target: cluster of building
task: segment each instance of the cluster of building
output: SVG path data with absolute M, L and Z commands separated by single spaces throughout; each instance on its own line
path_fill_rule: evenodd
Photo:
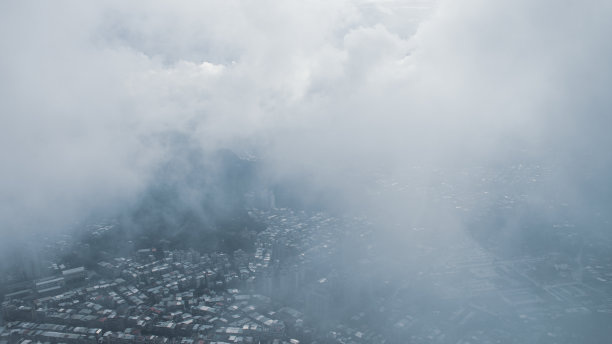
M 5 299 L 9 300 L 16 299 L 29 299 L 35 296 L 42 297 L 49 295 L 54 295 L 65 289 L 66 285 L 70 286 L 84 281 L 87 275 L 84 266 L 58 271 L 58 274 L 48 277 L 22 283 L 20 290 L 14 291 L 5 295 Z
M 258 235 L 253 253 L 238 250 L 229 254 L 220 252 L 203 254 L 196 251 L 159 251 L 154 248 L 137 250 L 131 257 L 118 257 L 99 262 L 95 268 L 88 270 L 82 267 L 64 270 L 44 279 L 32 281 L 30 287 L 6 295 L 2 307 L 3 327 L 0 334 L 0 343 L 133 343 L 299 343 L 301 339 L 311 341 L 317 333 L 305 324 L 305 314 L 278 300 L 294 298 L 305 285 L 317 284 L 307 282 L 321 274 L 311 257 L 316 257 L 321 265 L 325 259 L 323 253 L 333 254 L 330 231 L 338 229 L 329 225 L 330 219 L 320 214 L 295 214 L 290 211 L 284 215 L 259 212 L 253 215 L 266 218 L 271 225 Z
M 414 244 L 400 258 L 410 255 L 410 262 L 394 261 L 392 252 L 383 252 L 388 246 L 376 239 L 371 224 L 362 218 L 338 218 L 319 213 L 293 211 L 289 209 L 252 210 L 250 215 L 267 226 L 258 234 L 252 251 L 202 253 L 192 250 L 163 251 L 155 248 L 138 250 L 129 256 L 109 258 L 89 270 L 81 267 L 59 271 L 53 276 L 31 281 L 24 289 L 6 295 L 1 311 L 0 344 L 59 343 L 260 343 L 287 344 L 310 343 L 350 344 L 381 343 L 549 343 L 580 342 L 580 333 L 565 324 L 612 320 L 612 262 L 588 252 L 573 260 L 562 255 L 528 256 L 515 259 L 498 259 L 467 237 L 458 237 L 443 245 L 429 247 L 421 236 L 428 235 L 426 230 L 412 230 Z
M 252 293 L 246 293 L 228 286 L 236 284 L 232 266 L 227 256 L 222 254 L 204 255 L 178 251 L 166 253 L 164 258 L 156 259 L 151 256 L 142 256 L 143 251 L 135 258 L 118 258 L 112 263 L 101 263 L 99 272 L 105 276 L 96 283 L 49 296 L 33 295 L 29 298 L 13 298 L 3 302 L 2 311 L 6 329 L 0 336 L 0 342 L 17 343 L 39 342 L 60 343 L 233 343 L 299 343 L 289 335 L 301 329 L 301 313 L 286 307 L 275 308 L 269 297 Z

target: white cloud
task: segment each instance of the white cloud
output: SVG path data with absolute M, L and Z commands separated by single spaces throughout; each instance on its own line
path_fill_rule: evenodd
M 573 140 L 583 133 L 581 149 L 602 149 L 609 140 L 595 141 L 603 135 L 590 120 L 609 122 L 610 50 L 608 41 L 610 5 L 604 1 L 582 2 L 472 1 L 439 3 L 430 18 L 434 3 L 421 1 L 337 2 L 264 1 L 260 2 L 106 2 L 100 5 L 71 2 L 3 4 L 0 13 L 2 52 L 0 71 L 1 151 L 3 158 L 0 186 L 4 208 L 2 224 L 18 224 L 26 216 L 50 219 L 76 213 L 100 203 L 112 203 L 134 194 L 146 179 L 146 171 L 164 153 L 148 139 L 160 131 L 173 130 L 190 133 L 208 147 L 262 145 L 277 170 L 291 170 L 297 166 L 326 174 L 332 184 L 348 169 L 380 165 L 397 168 L 419 161 L 458 162 L 470 158 L 485 162 L 503 150 L 502 142 L 525 143 L 537 154 L 546 151 L 562 137 Z M 571 150 L 573 145 L 562 143 L 561 148 Z

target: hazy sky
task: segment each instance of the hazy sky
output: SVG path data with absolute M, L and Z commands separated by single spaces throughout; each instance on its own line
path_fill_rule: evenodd
M 581 1 L 524 0 L 399 1 L 104 1 L 31 1 L 1 2 L 0 11 L 0 229 L 6 239 L 12 231 L 61 225 L 92 209 L 111 206 L 133 198 L 147 181 L 149 169 L 166 156 L 156 136 L 171 130 L 190 135 L 206 149 L 227 148 L 260 156 L 279 174 L 305 171 L 319 176 L 322 183 L 334 184 L 349 171 L 381 168 L 391 173 L 422 163 L 451 166 L 480 165 L 499 161 L 514 148 L 524 150 L 530 158 L 581 163 L 557 181 L 575 194 L 574 175 L 586 172 L 605 177 L 610 165 L 610 87 L 612 83 L 611 2 L 605 0 Z

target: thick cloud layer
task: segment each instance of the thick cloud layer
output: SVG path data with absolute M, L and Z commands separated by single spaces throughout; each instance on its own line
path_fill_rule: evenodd
M 538 1 L 414 1 L 310 2 L 290 1 L 276 2 L 107 2 L 100 4 L 63 1 L 0 4 L 0 81 L 0 151 L 3 167 L 0 176 L 0 223 L 3 239 L 16 233 L 63 227 L 86 214 L 123 205 L 137 197 L 150 178 L 153 167 L 168 160 L 168 150 L 157 137 L 166 132 L 180 132 L 199 142 L 206 151 L 227 147 L 241 154 L 256 155 L 265 163 L 272 179 L 310 177 L 320 189 L 334 188 L 349 207 L 363 208 L 372 204 L 357 190 L 362 174 L 380 172 L 388 176 L 408 175 L 411 183 L 424 186 L 433 181 L 429 172 L 413 173 L 415 166 L 446 167 L 453 173 L 466 166 L 488 166 L 527 158 L 559 168 L 544 189 L 562 189 L 564 199 L 589 200 L 593 189 L 604 199 L 611 188 L 605 177 L 612 161 L 608 152 L 611 102 L 606 95 L 612 81 L 612 52 L 607 35 L 611 30 L 612 5 L 607 1 L 571 2 Z M 416 204 L 415 195 L 386 197 L 389 204 Z M 475 187 L 470 179 L 461 186 L 470 191 Z

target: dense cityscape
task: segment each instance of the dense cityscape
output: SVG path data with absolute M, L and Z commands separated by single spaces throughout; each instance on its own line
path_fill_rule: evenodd
M 15 285 L 2 304 L 1 343 L 328 343 L 572 343 L 612 319 L 612 263 L 585 252 L 575 261 L 554 253 L 506 260 L 498 259 L 468 239 L 458 241 L 443 250 L 422 245 L 414 252 L 416 261 L 429 261 L 422 270 L 402 270 L 402 263 L 386 261 L 390 257 L 379 252 L 372 234 L 372 223 L 362 218 L 338 218 L 321 213 L 281 209 L 266 210 L 250 209 L 250 215 L 266 223 L 266 230 L 253 234 L 254 250 L 250 254 L 240 249 L 230 253 L 201 253 L 194 250 L 139 249 L 124 257 L 109 257 L 91 270 L 82 267 L 50 266 L 51 276 Z M 99 225 L 91 234 L 108 231 L 113 225 Z M 393 267 L 390 271 L 375 268 L 386 264 Z M 592 323 L 592 328 L 579 324 L 587 320 Z

